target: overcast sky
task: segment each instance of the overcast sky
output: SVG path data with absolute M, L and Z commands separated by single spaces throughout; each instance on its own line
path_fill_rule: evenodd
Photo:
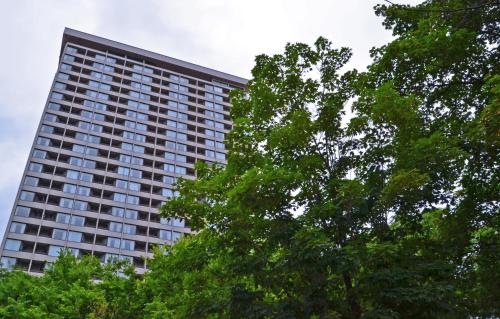
M 381 20 L 374 15 L 373 6 L 384 1 L 360 0 L 204 0 L 85 0 L 81 1 L 21 0 L 7 0 L 2 2 L 0 13 L 0 42 L 2 46 L 0 57 L 2 64 L 0 71 L 0 236 L 2 236 L 10 213 L 34 136 L 57 65 L 61 39 L 64 27 L 69 27 L 243 77 L 249 78 L 255 55 L 263 53 L 271 54 L 281 52 L 287 42 L 303 42 L 312 44 L 319 35 L 327 37 L 337 46 L 348 46 L 355 52 L 350 66 L 362 69 L 370 62 L 369 49 L 374 46 L 379 46 L 390 40 L 391 34 L 381 26 Z

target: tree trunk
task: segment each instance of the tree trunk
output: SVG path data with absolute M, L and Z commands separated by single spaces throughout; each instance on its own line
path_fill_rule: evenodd
M 347 301 L 351 310 L 352 318 L 358 319 L 361 318 L 362 312 L 362 310 L 355 292 L 352 286 L 352 282 L 350 276 L 347 272 L 344 272 L 343 277 L 344 283 L 346 287 L 346 293 Z

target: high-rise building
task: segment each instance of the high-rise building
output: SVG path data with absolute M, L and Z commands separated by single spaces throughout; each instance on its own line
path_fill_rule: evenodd
M 245 87 L 246 79 L 71 29 L 64 30 L 58 67 L 30 153 L 0 250 L 2 266 L 8 268 L 16 267 L 32 273 L 41 273 L 47 264 L 55 260 L 62 249 L 67 249 L 76 255 L 94 255 L 104 263 L 114 259 L 124 259 L 133 263 L 139 273 L 147 268 L 143 256 L 152 257 L 152 248 L 157 245 L 169 245 L 191 232 L 184 220 L 172 220 L 161 218 L 157 212 L 162 203 L 175 196 L 172 186 L 178 178 L 195 179 L 194 162 L 199 161 L 225 163 L 227 154 L 223 139 L 231 128 L 229 115 L 230 105 L 228 94 L 231 89 Z

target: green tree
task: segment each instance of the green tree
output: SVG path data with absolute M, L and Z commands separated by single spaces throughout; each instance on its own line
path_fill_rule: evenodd
M 43 276 L 38 277 L 27 274 L 21 271 L 0 272 L 0 318 L 27 318 L 97 318 L 142 318 L 142 308 L 136 297 L 136 286 L 140 283 L 132 268 L 121 263 L 101 265 L 97 258 L 88 256 L 81 258 L 77 258 L 65 252 L 45 272 Z M 126 276 L 117 275 L 123 270 Z
M 393 31 L 396 40 L 372 51 L 374 62 L 366 72 L 342 71 L 351 54 L 348 49 L 333 49 L 327 40 L 320 37 L 312 48 L 304 44 L 288 44 L 283 54 L 257 57 L 247 92 L 233 92 L 231 113 L 234 123 L 228 142 L 230 153 L 226 168 L 197 165 L 198 180 L 180 182 L 181 197 L 167 203 L 163 209 L 165 215 L 188 218 L 192 226 L 216 245 L 190 241 L 200 258 L 196 271 L 180 270 L 183 278 L 208 271 L 216 260 L 224 280 L 208 275 L 206 283 L 183 281 L 178 291 L 192 296 L 223 290 L 216 307 L 196 304 L 198 299 L 181 298 L 182 303 L 169 305 L 174 316 L 187 317 L 179 308 L 201 307 L 198 317 L 301 318 L 449 318 L 498 315 L 499 304 L 497 272 L 491 271 L 499 266 L 498 226 L 499 193 L 498 180 L 499 84 L 498 21 L 500 3 L 485 1 L 426 1 L 417 6 L 379 5 L 375 13 L 384 17 L 384 25 Z M 170 258 L 190 253 L 180 246 L 171 252 Z M 352 117 L 345 122 L 348 103 L 352 101 Z

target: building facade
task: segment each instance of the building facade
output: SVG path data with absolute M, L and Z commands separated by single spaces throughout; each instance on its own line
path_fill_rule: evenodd
M 0 250 L 2 266 L 6 268 L 16 267 L 32 273 L 41 273 L 47 264 L 54 261 L 62 249 L 68 249 L 75 255 L 94 255 L 104 263 L 114 259 L 125 259 L 134 264 L 139 273 L 148 268 L 144 257 L 151 257 L 153 246 L 170 245 L 190 232 L 189 226 L 182 220 L 163 219 L 158 215 L 158 208 L 166 201 L 176 195 L 172 186 L 178 178 L 195 179 L 194 163 L 199 160 L 211 163 L 225 163 L 227 153 L 223 139 L 231 128 L 229 114 L 230 106 L 228 94 L 231 89 L 245 87 L 245 79 L 71 29 L 65 28 L 58 67 L 31 150 Z

